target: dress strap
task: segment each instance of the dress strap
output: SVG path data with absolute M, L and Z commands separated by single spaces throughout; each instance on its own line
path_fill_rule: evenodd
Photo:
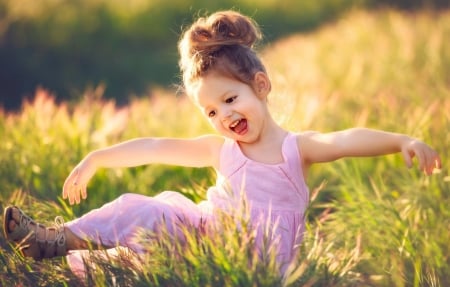
M 301 183 L 303 189 L 306 185 L 304 180 L 303 171 L 303 161 L 298 145 L 298 134 L 289 132 L 283 144 L 282 152 L 286 163 L 291 174 L 296 177 L 296 182 Z
M 222 146 L 220 154 L 219 172 L 226 177 L 229 177 L 242 167 L 246 163 L 247 159 L 243 155 L 238 146 L 237 142 L 231 139 L 226 138 Z

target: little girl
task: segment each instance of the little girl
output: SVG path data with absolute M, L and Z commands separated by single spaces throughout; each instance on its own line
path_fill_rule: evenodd
M 6 207 L 4 217 L 4 231 L 7 239 L 16 243 L 23 255 L 38 259 L 66 255 L 93 246 L 109 247 L 126 246 L 138 253 L 144 251 L 136 239 L 137 232 L 143 228 L 155 232 L 164 227 L 175 235 L 178 231 L 176 226 L 185 225 L 199 227 L 200 223 L 210 225 L 217 223 L 216 211 L 234 212 L 245 199 L 250 217 L 250 224 L 257 233 L 257 242 L 262 243 L 263 230 L 270 226 L 272 242 L 276 245 L 278 263 L 282 271 L 291 262 L 301 241 L 304 228 L 304 215 L 309 199 L 308 189 L 305 181 L 308 169 L 313 163 L 328 162 L 345 157 L 375 156 L 401 152 L 408 167 L 412 165 L 412 158 L 417 157 L 420 169 L 429 175 L 436 168 L 440 168 L 441 164 L 437 153 L 422 141 L 400 134 L 361 128 L 328 133 L 287 131 L 278 125 L 269 113 L 267 101 L 271 88 L 271 82 L 261 61 L 252 47 L 261 36 L 257 25 L 250 18 L 232 11 L 214 13 L 207 18 L 200 18 L 183 34 L 179 43 L 180 63 L 185 91 L 218 133 L 218 135 L 206 135 L 195 138 L 138 138 L 91 152 L 74 168 L 64 183 L 62 195 L 71 204 L 78 204 L 87 197 L 86 186 L 98 168 L 132 167 L 141 165 L 158 163 L 194 167 L 213 167 L 217 173 L 217 184 L 208 190 L 206 199 L 198 205 L 179 193 L 166 191 L 154 197 L 132 194 L 124 194 L 115 200 L 72 221 L 52 227 L 46 227 L 35 222 L 15 206 Z

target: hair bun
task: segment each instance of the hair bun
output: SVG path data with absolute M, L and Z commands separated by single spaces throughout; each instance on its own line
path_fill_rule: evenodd
M 221 11 L 213 14 L 206 18 L 200 18 L 189 27 L 183 34 L 178 45 L 180 56 L 179 64 L 185 86 L 189 87 L 193 82 L 201 77 L 211 69 L 216 69 L 222 73 L 228 75 L 245 83 L 251 85 L 255 71 L 261 71 L 265 72 L 265 68 L 253 48 L 256 42 L 261 39 L 261 33 L 257 24 L 250 18 L 234 11 Z
M 191 54 L 202 53 L 211 53 L 220 49 L 224 46 L 236 45 L 240 45 L 252 48 L 256 41 L 261 38 L 261 34 L 257 25 L 249 18 L 243 15 L 233 11 L 227 11 L 223 12 L 218 12 L 212 15 L 208 18 L 201 18 L 191 28 Z

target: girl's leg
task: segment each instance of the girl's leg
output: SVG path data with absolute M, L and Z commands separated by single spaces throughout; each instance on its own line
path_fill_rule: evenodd
M 121 196 L 97 209 L 91 211 L 79 218 L 66 224 L 66 225 L 75 236 L 100 245 L 113 247 L 118 246 L 128 247 L 137 252 L 141 252 L 141 246 L 136 240 L 137 233 L 143 229 L 156 232 L 163 226 L 171 233 L 175 234 L 178 232 L 177 227 L 178 224 L 197 226 L 200 220 L 201 215 L 198 206 L 190 200 L 176 192 L 166 191 L 154 197 L 128 193 Z
M 128 247 L 140 253 L 142 248 L 136 239 L 136 234 L 143 229 L 157 232 L 163 225 L 171 233 L 176 235 L 178 231 L 177 226 L 184 225 L 197 226 L 200 221 L 201 213 L 197 205 L 179 193 L 173 192 L 164 192 L 155 197 L 151 197 L 135 194 L 125 194 L 98 209 L 93 210 L 79 218 L 64 225 L 60 223 L 53 227 L 46 227 L 35 222 L 16 207 L 10 207 L 5 210 L 4 225 L 4 230 L 6 238 L 17 243 L 20 251 L 26 256 L 38 259 L 66 255 L 68 250 L 80 250 L 98 246 L 107 248 L 119 246 Z

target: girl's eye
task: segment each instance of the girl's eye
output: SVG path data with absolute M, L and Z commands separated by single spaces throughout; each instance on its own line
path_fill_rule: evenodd
M 210 118 L 215 116 L 216 114 L 216 112 L 215 111 L 211 111 L 208 113 L 208 117 L 210 117 Z
M 229 104 L 230 103 L 234 102 L 234 101 L 237 97 L 238 96 L 235 96 L 228 98 L 224 101 Z

